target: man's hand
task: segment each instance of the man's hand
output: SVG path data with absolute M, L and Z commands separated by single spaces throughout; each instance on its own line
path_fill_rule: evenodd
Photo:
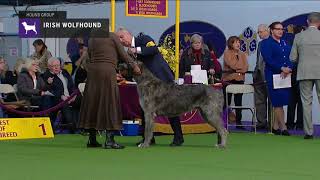
M 61 98 L 63 101 L 67 100 L 68 98 L 68 96 L 66 96 L 62 95 Z
M 48 84 L 52 84 L 54 77 L 49 77 L 47 80 Z
M 69 104 L 70 104 L 75 101 L 75 100 L 77 96 L 75 96 L 69 100 L 68 103 Z
M 40 95 L 43 96 L 45 95 L 45 91 L 41 91 Z
M 136 54 L 137 53 L 137 49 L 135 48 L 128 48 L 128 53 L 131 54 Z
M 214 75 L 215 74 L 215 70 L 213 69 L 209 69 L 209 74 Z

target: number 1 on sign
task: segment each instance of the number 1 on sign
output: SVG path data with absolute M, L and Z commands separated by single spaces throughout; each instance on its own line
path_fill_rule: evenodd
M 38 126 L 42 128 L 43 135 L 46 135 L 46 132 L 44 124 L 42 124 Z

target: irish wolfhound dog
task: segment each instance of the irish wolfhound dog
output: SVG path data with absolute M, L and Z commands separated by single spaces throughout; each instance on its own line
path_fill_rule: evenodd
M 138 147 L 148 147 L 150 143 L 153 134 L 154 122 L 155 117 L 158 116 L 174 117 L 197 108 L 206 122 L 207 122 L 217 130 L 218 140 L 217 147 L 225 147 L 227 139 L 227 130 L 224 128 L 222 119 L 223 103 L 223 94 L 221 91 L 215 90 L 212 87 L 201 84 L 195 85 L 176 85 L 173 83 L 166 83 L 157 78 L 142 64 L 140 64 L 142 75 L 135 75 L 134 78 L 137 83 L 140 104 L 145 114 L 145 141 Z

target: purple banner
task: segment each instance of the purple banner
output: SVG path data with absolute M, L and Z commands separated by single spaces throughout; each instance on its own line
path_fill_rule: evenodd
M 126 15 L 129 16 L 135 16 L 154 17 L 168 17 L 168 0 L 126 0 Z

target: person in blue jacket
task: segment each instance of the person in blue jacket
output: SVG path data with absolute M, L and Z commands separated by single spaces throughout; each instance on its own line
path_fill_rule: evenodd
M 292 71 L 292 64 L 289 58 L 290 50 L 291 48 L 282 38 L 284 31 L 283 25 L 279 22 L 273 22 L 269 27 L 271 36 L 267 39 L 263 40 L 261 44 L 261 52 L 263 59 L 266 63 L 265 68 L 265 78 L 267 82 L 268 92 L 274 111 L 275 117 L 272 129 L 273 133 L 277 135 L 286 135 L 286 136 L 290 135 L 287 129 L 284 119 L 284 111 L 283 106 L 288 105 L 289 101 L 290 93 L 290 88 L 285 88 L 275 89 L 273 85 L 273 75 L 278 74 L 283 78 L 286 78 Z

